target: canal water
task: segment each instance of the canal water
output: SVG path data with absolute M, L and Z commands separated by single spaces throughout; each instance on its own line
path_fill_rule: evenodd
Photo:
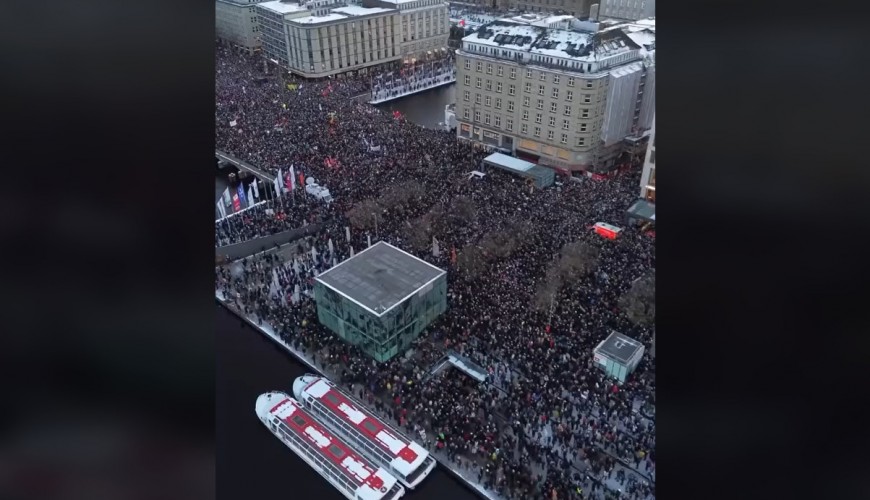
M 345 500 L 343 496 L 264 427 L 254 413 L 254 404 L 258 395 L 271 390 L 279 390 L 291 393 L 293 380 L 307 372 L 306 368 L 289 353 L 222 306 L 216 304 L 216 344 L 217 381 L 216 402 L 217 490 L 225 499 L 268 499 L 272 498 L 334 500 Z M 403 497 L 408 500 L 471 500 L 479 498 L 440 466 L 414 490 Z
M 455 102 L 456 83 L 454 83 L 377 105 L 379 109 L 391 113 L 398 110 L 407 120 L 427 128 L 438 128 L 440 122 L 444 122 L 444 114 L 445 106 Z

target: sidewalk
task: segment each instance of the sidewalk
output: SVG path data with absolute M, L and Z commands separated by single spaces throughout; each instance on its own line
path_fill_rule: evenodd
M 218 302 L 223 306 L 269 338 L 283 347 L 313 371 L 326 377 L 333 381 L 339 380 L 336 373 L 324 366 L 315 365 L 309 353 L 294 348 L 280 338 L 268 323 L 264 321 L 261 327 L 254 318 L 245 315 L 237 309 L 234 302 L 227 301 L 221 291 L 216 291 L 215 295 Z M 476 471 L 468 469 L 461 469 L 453 462 L 448 459 L 446 452 L 432 448 L 428 450 L 441 466 L 463 482 L 470 488 L 483 497 L 492 500 L 507 500 L 495 492 L 488 490 L 472 477 Z M 377 414 L 385 421 L 391 423 L 395 429 L 399 431 L 399 425 L 395 423 L 391 417 L 379 412 L 373 407 L 366 404 L 360 398 L 357 402 L 367 407 L 369 411 Z M 319 357 L 318 362 L 325 365 L 325 357 Z M 351 392 L 349 388 L 341 387 L 346 391 Z

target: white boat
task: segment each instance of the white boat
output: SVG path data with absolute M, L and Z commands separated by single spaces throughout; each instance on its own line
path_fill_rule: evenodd
M 327 431 L 314 416 L 304 410 L 299 402 L 282 392 L 269 392 L 259 396 L 256 402 L 256 414 L 263 424 L 286 445 L 338 490 L 349 500 L 397 500 L 405 494 L 405 490 L 395 477 L 385 470 L 374 466 L 338 438 Z
M 339 389 L 331 381 L 317 375 L 309 374 L 295 379 L 293 386 L 294 395 L 304 408 L 320 420 L 331 431 L 343 439 L 374 463 L 387 470 L 399 480 L 405 487 L 413 489 L 433 470 L 437 463 L 435 459 L 427 450 L 417 443 L 408 439 L 395 429 L 374 415 L 352 397 Z

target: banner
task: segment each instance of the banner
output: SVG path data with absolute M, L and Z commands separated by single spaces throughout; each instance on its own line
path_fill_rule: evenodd
M 227 187 L 222 194 L 225 206 L 230 206 L 231 202 L 231 196 L 229 192 L 229 187 Z
M 238 194 L 233 194 L 232 199 L 233 208 L 234 212 L 237 212 L 241 210 L 241 203 Z
M 226 210 L 224 204 L 221 200 L 219 200 L 216 205 L 221 219 L 223 219 L 227 217 Z
M 250 206 L 253 206 L 255 202 L 254 201 L 253 189 L 252 186 L 249 186 L 247 194 L 247 199 L 250 204 Z
M 286 86 L 288 90 L 294 91 L 298 89 L 298 85 L 294 83 L 288 83 Z
M 295 178 L 294 180 L 295 172 L 295 167 L 291 165 L 290 169 L 288 173 L 284 179 L 285 186 L 287 191 L 293 191 L 295 188 Z
M 240 205 L 244 208 L 247 208 L 249 205 L 247 201 L 243 183 L 240 183 L 237 187 L 238 196 L 240 201 Z
M 347 242 L 350 243 L 351 239 L 351 235 L 349 226 L 345 226 L 345 231 Z
M 252 184 L 254 196 L 259 200 L 260 199 L 260 195 L 258 189 L 258 185 L 259 179 L 255 178 L 253 183 Z

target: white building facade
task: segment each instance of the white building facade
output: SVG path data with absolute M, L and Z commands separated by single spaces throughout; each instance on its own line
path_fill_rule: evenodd
M 262 46 L 267 55 L 292 72 L 307 78 L 321 78 L 351 71 L 365 71 L 371 67 L 401 59 L 399 14 L 396 9 L 345 6 L 332 0 L 314 0 L 303 4 L 278 1 L 263 2 L 257 8 L 262 38 Z
M 599 15 L 603 17 L 633 21 L 637 20 L 650 18 L 655 16 L 655 0 L 600 0 Z
M 251 50 L 261 47 L 260 40 L 259 25 L 256 6 L 261 0 L 216 0 L 216 33 L 217 37 L 238 46 Z
M 653 203 L 655 203 L 655 129 L 655 121 L 653 117 L 653 122 L 652 126 L 646 155 L 641 180 L 641 198 Z
M 496 20 L 463 39 L 461 50 L 457 51 L 456 113 L 458 137 L 507 151 L 529 161 L 565 171 L 603 172 L 615 167 L 621 155 L 631 150 L 631 144 L 644 139 L 652 125 L 654 109 L 654 32 L 648 27 L 617 25 L 598 32 L 551 29 Z
M 414 58 L 419 59 L 431 52 L 446 49 L 449 36 L 449 24 L 448 3 L 442 0 L 363 0 L 363 6 L 370 7 L 393 8 L 400 12 L 401 32 L 400 54 L 407 61 Z

